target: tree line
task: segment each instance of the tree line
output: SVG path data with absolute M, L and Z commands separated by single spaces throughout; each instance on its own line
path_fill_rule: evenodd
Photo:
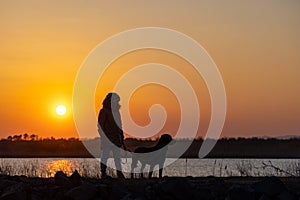
M 36 134 L 32 134 L 24 133 L 25 134 L 20 134 L 10 135 L 6 138 L 2 138 L 1 141 L 47 141 L 52 140 L 50 141 L 60 140 L 79 141 L 79 139 L 74 137 L 68 138 L 60 138 L 58 139 L 53 137 L 53 136 L 45 138 L 40 137 Z
M 85 146 L 78 138 L 61 138 L 57 139 L 53 137 L 47 138 L 42 138 L 35 134 L 27 134 L 26 133 L 6 137 L 8 138 L 0 139 L 0 157 L 93 157 L 85 147 L 86 144 L 87 146 L 92 147 L 100 153 L 100 142 L 99 138 L 85 140 L 85 142 Z M 300 138 L 279 139 L 277 138 L 224 138 L 217 140 L 217 143 L 210 153 L 205 157 L 210 158 L 300 158 Z M 126 146 L 129 151 L 133 151 L 138 147 L 149 147 L 156 144 L 158 140 L 148 139 L 143 140 L 134 138 L 127 138 L 125 141 Z M 200 138 L 193 140 L 190 146 L 182 156 L 184 158 L 196 158 L 204 140 Z M 188 139 L 177 139 L 176 142 L 180 145 L 192 141 Z M 171 145 L 167 156 L 172 157 L 172 148 L 178 148 Z

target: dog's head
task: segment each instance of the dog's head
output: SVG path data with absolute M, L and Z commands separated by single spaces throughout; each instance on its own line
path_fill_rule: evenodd
M 165 146 L 169 144 L 172 140 L 172 136 L 168 134 L 163 134 L 160 138 L 158 143 L 162 146 Z

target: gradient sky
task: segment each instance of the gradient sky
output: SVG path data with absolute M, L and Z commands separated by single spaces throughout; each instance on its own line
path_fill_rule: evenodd
M 300 135 L 300 86 L 299 82 L 300 66 L 300 2 L 296 0 L 267 0 L 235 1 L 231 0 L 207 1 L 113 1 L 62 0 L 25 1 L 9 0 L 0 3 L 0 83 L 1 87 L 0 98 L 0 137 L 24 133 L 34 133 L 44 137 L 78 137 L 72 117 L 72 93 L 74 81 L 81 64 L 93 48 L 108 37 L 131 28 L 155 26 L 173 29 L 186 34 L 198 41 L 209 53 L 219 68 L 223 78 L 227 94 L 228 106 L 227 116 L 222 137 Z M 113 81 L 118 79 L 125 71 L 136 65 L 151 62 L 157 62 L 170 65 L 182 73 L 186 73 L 198 94 L 202 120 L 200 124 L 199 135 L 205 133 L 210 115 L 210 102 L 206 87 L 201 77 L 193 76 L 193 71 L 187 62 L 172 54 L 155 50 L 143 50 L 123 56 L 114 62 L 99 84 L 106 83 L 105 87 L 98 87 L 95 103 L 98 113 L 104 96 L 112 87 Z M 140 124 L 148 124 L 147 110 L 152 103 L 160 103 L 165 106 L 169 116 L 164 131 L 174 132 L 178 127 L 180 111 L 175 97 L 167 89 L 153 85 L 149 85 L 139 89 L 134 95 L 130 105 L 133 118 Z M 65 104 L 68 110 L 67 115 L 60 117 L 55 114 L 55 107 L 59 104 Z

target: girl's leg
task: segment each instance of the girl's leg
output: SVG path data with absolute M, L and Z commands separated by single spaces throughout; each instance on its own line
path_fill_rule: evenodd
M 114 160 L 117 171 L 118 178 L 125 178 L 122 172 L 121 161 L 121 155 L 120 157 L 121 152 L 120 152 L 121 150 L 117 148 L 113 148 L 113 152 Z
M 108 175 L 106 173 L 107 165 L 107 161 L 109 157 L 110 149 L 111 148 L 105 147 L 102 148 L 101 164 L 101 174 L 102 178 L 104 178 Z

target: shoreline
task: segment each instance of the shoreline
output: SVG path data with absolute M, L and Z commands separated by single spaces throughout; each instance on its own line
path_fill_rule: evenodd
M 300 159 L 300 157 L 298 156 L 281 156 L 277 157 L 267 156 L 251 156 L 242 157 L 231 156 L 233 157 L 227 156 L 223 156 L 225 157 L 219 156 L 208 156 L 204 158 L 195 157 L 191 157 L 187 156 L 187 157 L 182 156 L 178 158 L 181 159 Z M 49 158 L 49 159 L 54 158 L 62 158 L 60 159 L 67 158 L 74 158 L 72 159 L 80 158 L 84 159 L 85 158 L 92 158 L 99 159 L 102 157 L 98 157 L 96 158 L 92 156 L 67 156 L 69 155 L 64 156 L 56 155 L 58 156 L 53 155 L 49 156 L 27 156 L 28 155 L 22 156 L 13 156 L 9 155 L 11 156 L 0 156 L 0 159 L 5 158 L 10 159 L 8 158 L 14 159 L 19 158 L 26 159 L 26 158 L 30 159 Z M 177 157 L 168 156 L 167 158 L 174 159 Z M 122 158 L 130 158 L 132 157 L 126 156 L 122 156 Z
M 169 177 L 145 179 L 120 179 L 112 178 L 102 179 L 81 177 L 77 171 L 76 171 L 69 177 L 59 170 L 53 178 L 43 178 L 20 176 L 12 176 L 0 175 L 0 200 L 7 199 L 55 199 L 59 200 L 68 199 L 80 200 L 83 199 L 88 200 L 113 199 L 194 199 L 254 199 L 293 199 L 298 200 L 300 197 L 300 177 L 215 177 L 211 176 L 207 177 Z

